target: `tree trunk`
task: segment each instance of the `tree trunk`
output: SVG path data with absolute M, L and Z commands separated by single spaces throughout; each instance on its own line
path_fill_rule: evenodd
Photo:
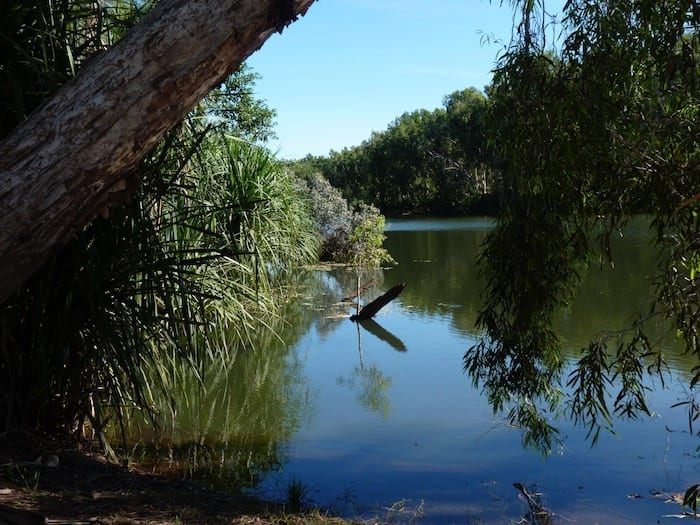
M 305 13 L 314 0 L 161 0 L 151 12 L 112 48 L 88 61 L 73 80 L 64 86 L 12 132 L 0 145 L 0 303 L 22 284 L 54 250 L 67 242 L 74 233 L 89 223 L 98 213 L 128 196 L 136 165 L 172 126 L 183 118 L 201 98 L 230 74 L 271 35 Z

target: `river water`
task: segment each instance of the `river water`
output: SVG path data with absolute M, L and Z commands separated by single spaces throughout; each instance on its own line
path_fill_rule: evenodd
M 505 414 L 495 413 L 463 370 L 463 354 L 479 337 L 474 327 L 479 307 L 480 283 L 473 259 L 493 223 L 486 219 L 388 221 L 386 247 L 399 264 L 363 276 L 362 281 L 375 281 L 363 303 L 401 282 L 408 284 L 401 295 L 378 313 L 374 322 L 361 326 L 347 319 L 354 307 L 339 300 L 355 291 L 355 273 L 342 268 L 308 272 L 303 295 L 281 333 L 284 343 L 271 338 L 252 351 L 241 352 L 227 371 L 208 386 L 207 395 L 187 401 L 192 409 L 181 412 L 176 431 L 181 443 L 196 443 L 194 464 L 220 481 L 246 485 L 255 494 L 284 501 L 292 485 L 305 503 L 319 505 L 343 516 L 396 522 L 502 524 L 527 519 L 530 508 L 515 484 L 520 484 L 553 514 L 553 523 L 675 523 L 684 508 L 666 499 L 700 480 L 696 448 L 700 443 L 688 430 L 687 411 L 670 406 L 687 397 L 688 371 L 695 363 L 667 348 L 671 370 L 664 389 L 658 380 L 650 382 L 649 403 L 654 415 L 633 421 L 615 420 L 615 434 L 603 433 L 595 446 L 563 415 L 555 421 L 563 439 L 548 456 L 522 446 L 522 431 L 507 424 Z M 615 244 L 615 269 L 590 268 L 575 302 L 558 316 L 557 327 L 569 359 L 599 331 L 623 328 L 645 303 L 651 289 L 655 255 L 648 243 L 645 220 L 639 219 Z

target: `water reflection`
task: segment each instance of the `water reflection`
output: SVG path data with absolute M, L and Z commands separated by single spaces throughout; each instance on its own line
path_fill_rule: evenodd
M 376 337 L 380 340 L 386 343 L 395 350 L 402 352 L 406 352 L 407 348 L 402 340 L 384 328 L 373 319 L 369 319 L 358 322 L 358 326 L 362 328 Z
M 440 220 L 394 220 L 388 225 L 386 247 L 399 264 L 393 269 L 387 271 L 385 279 L 410 284 L 402 295 L 413 310 L 425 316 L 446 315 L 455 329 L 465 334 L 476 335 L 475 323 L 481 304 L 483 285 L 476 267 L 476 256 L 493 224 L 489 219 L 453 219 L 447 221 L 444 229 Z M 570 352 L 588 344 L 592 335 L 600 332 L 618 330 L 628 325 L 648 303 L 653 285 L 651 281 L 656 269 L 657 256 L 650 247 L 646 220 L 641 218 L 627 229 L 624 236 L 613 241 L 612 249 L 615 260 L 614 268 L 593 264 L 585 274 L 584 279 L 575 299 L 567 310 L 562 310 L 556 320 L 556 331 L 564 341 L 563 347 Z
M 502 356 L 486 339 L 472 346 L 467 361 L 469 375 L 481 386 L 496 411 L 510 410 L 508 419 L 530 430 L 524 437 L 548 450 L 556 437 L 556 428 L 550 423 L 565 411 L 561 403 L 568 395 L 567 381 L 572 380 L 571 386 L 593 388 L 596 362 L 591 356 L 593 351 L 602 355 L 619 347 L 635 335 L 628 329 L 647 309 L 653 290 L 652 277 L 656 270 L 658 255 L 651 247 L 647 219 L 640 217 L 632 222 L 612 245 L 615 267 L 594 265 L 585 272 L 582 284 L 573 302 L 555 317 L 553 337 L 559 338 L 561 353 L 544 354 L 534 349 L 525 350 L 523 356 Z M 479 338 L 475 325 L 481 303 L 483 285 L 476 270 L 476 257 L 492 225 L 489 221 L 465 221 L 451 220 L 445 229 L 439 229 L 439 221 L 396 221 L 390 225 L 386 247 L 398 262 L 393 279 L 404 280 L 412 285 L 406 292 L 406 300 L 416 312 L 426 317 L 446 316 L 456 332 Z M 695 363 L 695 357 L 682 354 L 666 324 L 660 322 L 650 330 L 650 343 L 661 350 L 666 362 L 677 374 L 687 377 Z M 644 391 L 640 382 L 640 389 L 631 391 L 621 404 L 621 412 L 630 407 L 644 407 Z M 568 366 L 583 355 L 587 360 L 582 368 L 585 375 L 571 376 Z M 640 368 L 639 375 L 645 382 L 653 379 L 641 369 L 654 364 L 650 361 L 633 363 Z M 628 385 L 634 371 L 629 370 L 624 378 Z M 594 398 L 604 395 L 602 389 L 590 395 Z M 598 346 L 588 348 L 591 341 L 599 341 Z
M 399 299 L 423 316 L 447 316 L 456 332 L 467 334 L 475 334 L 474 326 L 479 307 L 479 299 L 482 285 L 475 267 L 475 257 L 491 226 L 491 222 L 486 220 L 467 223 L 463 220 L 451 220 L 446 229 L 438 229 L 439 221 L 431 222 L 425 227 L 415 221 L 395 221 L 389 224 L 385 246 L 398 263 L 393 269 L 386 271 L 386 280 L 391 273 L 391 281 L 406 282 L 407 286 Z
M 287 442 L 310 418 L 314 395 L 303 372 L 303 364 L 296 353 L 290 351 L 306 333 L 316 331 L 325 340 L 344 323 L 357 327 L 356 348 L 359 354 L 358 363 L 347 376 L 337 377 L 337 384 L 355 392 L 358 404 L 383 418 L 388 418 L 391 408 L 388 392 L 392 382 L 375 363 L 365 364 L 362 351 L 362 331 L 398 350 L 406 351 L 403 341 L 372 320 L 352 324 L 348 319 L 355 306 L 345 298 L 356 291 L 357 276 L 353 270 L 344 266 L 321 270 L 298 270 L 296 288 L 299 294 L 271 324 L 261 324 L 245 346 L 227 349 L 227 359 L 199 363 L 198 374 L 192 374 L 187 363 L 171 363 L 170 375 L 173 388 L 166 396 L 156 395 L 154 400 L 157 417 L 155 421 L 135 412 L 127 423 L 126 434 L 112 433 L 112 442 L 125 440 L 127 453 L 161 473 L 171 473 L 200 481 L 219 489 L 236 491 L 257 486 L 266 473 L 280 470 L 288 460 Z M 364 277 L 369 289 L 361 296 L 364 304 L 382 293 L 383 271 L 366 271 Z
M 363 365 L 355 367 L 349 377 L 345 377 L 341 376 L 337 378 L 338 385 L 352 389 L 357 391 L 357 400 L 360 405 L 368 410 L 376 413 L 384 419 L 388 418 L 391 410 L 390 399 L 388 393 L 392 381 L 390 377 L 386 377 L 374 362 L 373 363 L 366 367 Z
M 277 330 L 285 342 L 261 332 L 248 349 L 235 352 L 230 363 L 210 363 L 203 391 L 187 383 L 181 386 L 182 410 L 170 415 L 163 404 L 165 423 L 159 432 L 144 424 L 142 443 L 153 441 L 165 454 L 160 466 L 189 461 L 191 477 L 205 474 L 221 486 L 235 484 L 256 487 L 258 495 L 283 500 L 290 480 L 302 480 L 312 500 L 349 517 L 388 518 L 382 510 L 407 499 L 406 507 L 425 511 L 425 523 L 513 523 L 532 510 L 513 485 L 544 493 L 543 500 L 563 522 L 594 523 L 664 522 L 662 515 L 676 510 L 648 496 L 652 489 L 682 490 L 696 479 L 700 468 L 693 458 L 697 439 L 687 432 L 686 414 L 667 410 L 680 395 L 675 381 L 689 365 L 667 345 L 675 389 L 650 391 L 657 415 L 648 421 L 625 421 L 616 426 L 621 438 L 605 439 L 593 450 L 584 433 L 564 417 L 557 422 L 566 443 L 544 462 L 540 456 L 522 449 L 519 430 L 509 427 L 462 371 L 464 351 L 478 339 L 474 326 L 480 305 L 480 284 L 473 258 L 492 224 L 487 221 L 449 221 L 444 229 L 439 221 L 390 223 L 386 246 L 399 265 L 362 276 L 362 283 L 376 282 L 361 300 L 365 304 L 397 283 L 406 282 L 408 287 L 369 323 L 354 324 L 347 317 L 355 311 L 353 304 L 341 300 L 356 291 L 356 273 L 343 268 L 307 271 L 298 277 L 305 285 Z M 643 234 L 618 243 L 615 269 L 590 268 L 577 299 L 557 318 L 557 330 L 564 342 L 563 358 L 568 363 L 595 334 L 624 327 L 648 296 L 655 259 L 647 250 Z M 645 498 L 629 499 L 628 494 L 641 494 Z
M 343 266 L 337 266 L 329 268 L 306 272 L 305 289 L 306 305 L 319 313 L 312 321 L 313 326 L 323 338 L 336 330 L 343 322 L 347 322 L 349 315 L 355 312 L 352 306 L 352 300 L 342 300 L 355 296 L 357 288 L 357 275 L 354 269 Z M 364 271 L 361 277 L 362 286 L 369 287 L 367 291 L 361 295 L 361 300 L 366 303 L 380 294 L 384 280 L 384 274 L 381 269 Z
M 126 439 L 128 453 L 153 467 L 155 471 L 174 474 L 197 480 L 215 488 L 235 491 L 256 486 L 266 472 L 279 470 L 287 460 L 286 445 L 289 439 L 309 417 L 309 399 L 311 395 L 300 360 L 287 349 L 306 332 L 315 316 L 309 312 L 304 313 L 297 303 L 289 306 L 299 312 L 295 323 L 288 323 L 280 318 L 271 326 L 259 326 L 257 332 L 245 347 L 228 348 L 225 358 L 199 363 L 199 378 L 186 363 L 173 363 L 169 373 L 172 387 L 167 396 L 155 395 L 157 417 L 154 423 L 137 412 L 128 422 Z M 122 435 L 114 435 L 114 441 L 120 440 Z

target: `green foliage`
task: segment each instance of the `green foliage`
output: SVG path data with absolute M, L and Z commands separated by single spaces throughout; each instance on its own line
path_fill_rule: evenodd
M 200 104 L 197 111 L 211 120 L 216 126 L 220 127 L 227 133 L 252 142 L 264 142 L 275 137 L 274 130 L 276 111 L 268 107 L 264 101 L 255 98 L 254 92 L 256 81 L 260 79 L 260 75 L 252 70 L 245 62 L 241 67 L 226 79 L 223 84 L 211 91 Z
M 274 314 L 274 290 L 290 267 L 315 259 L 315 241 L 309 217 L 293 182 L 264 151 L 217 135 L 200 145 L 199 154 L 180 167 L 183 142 L 158 153 L 157 164 L 144 165 L 145 191 L 113 214 L 109 221 L 100 220 L 85 230 L 0 310 L 2 330 L 0 373 L 2 377 L 4 412 L 3 428 L 20 427 L 59 433 L 70 432 L 77 418 L 91 413 L 100 421 L 107 415 L 105 407 L 152 406 L 153 395 L 166 393 L 172 353 L 195 366 L 250 338 L 250 330 L 259 329 L 259 323 Z M 159 177 L 172 177 L 168 192 L 153 195 L 148 170 Z
M 610 240 L 633 214 L 643 210 L 653 213 L 652 227 L 661 258 L 654 299 L 624 333 L 602 335 L 581 352 L 581 358 L 566 382 L 571 389 L 567 406 L 578 421 L 587 426 L 594 442 L 602 428 L 612 428 L 612 416 L 635 417 L 649 412 L 645 402 L 645 373 L 663 374 L 663 356 L 647 334 L 656 323 L 667 318 L 674 326 L 687 351 L 700 359 L 698 283 L 696 274 L 700 229 L 697 203 L 700 129 L 695 116 L 699 102 L 697 13 L 688 2 L 636 0 L 617 2 L 598 0 L 567 1 L 562 51 L 558 54 L 546 51 L 547 18 L 539 3 L 517 2 L 523 13 L 517 36 L 497 68 L 490 94 L 489 124 L 502 157 L 502 204 L 497 227 L 487 240 L 479 260 L 487 282 L 485 305 L 477 322 L 487 335 L 465 354 L 465 368 L 486 391 L 495 408 L 526 403 L 528 415 L 533 402 L 551 411 L 558 403 L 562 366 L 559 340 L 551 328 L 553 312 L 569 301 L 579 284 L 581 272 L 593 261 L 613 264 Z M 526 429 L 525 439 L 540 443 L 541 427 L 534 428 L 516 407 L 514 421 Z
M 348 204 L 339 191 L 335 188 L 320 174 L 315 173 L 305 178 L 300 178 L 300 183 L 308 197 L 312 215 L 321 239 L 320 259 L 324 261 L 332 261 L 341 262 L 347 259 L 349 252 L 348 244 L 353 225 L 353 214 Z
M 350 263 L 367 268 L 376 268 L 383 262 L 393 262 L 388 253 L 383 247 L 385 219 L 375 207 L 361 203 L 352 210 L 339 191 L 335 188 L 319 173 L 313 173 L 301 179 L 302 190 L 309 200 L 311 214 L 321 238 L 320 260 L 344 263 Z M 298 175 L 298 165 L 293 167 Z
M 405 113 L 390 124 L 387 130 L 374 134 L 359 146 L 332 153 L 328 158 L 308 157 L 298 162 L 297 172 L 306 170 L 320 172 L 351 201 L 360 201 L 374 204 L 386 215 L 414 214 L 453 215 L 465 213 L 494 190 L 495 178 L 491 155 L 483 134 L 484 116 L 488 105 L 486 97 L 473 87 L 445 97 L 444 107 L 433 111 L 422 110 Z
M 385 239 L 384 230 L 385 220 L 373 206 L 362 204 L 354 219 L 354 225 L 349 240 L 349 251 L 352 255 L 352 261 L 355 266 L 361 269 L 377 268 L 383 263 L 390 263 L 394 261 L 383 245 Z

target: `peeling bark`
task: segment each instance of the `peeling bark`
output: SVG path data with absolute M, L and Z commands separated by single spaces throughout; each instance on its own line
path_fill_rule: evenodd
M 219 84 L 270 36 L 307 11 L 313 0 L 161 0 L 153 10 L 113 47 L 87 62 L 75 78 L 37 109 L 0 144 L 0 303 L 22 284 L 54 250 L 66 243 L 74 233 L 89 223 L 101 210 L 126 198 L 134 186 L 129 179 L 137 164 L 171 127 L 181 120 L 212 88 Z

